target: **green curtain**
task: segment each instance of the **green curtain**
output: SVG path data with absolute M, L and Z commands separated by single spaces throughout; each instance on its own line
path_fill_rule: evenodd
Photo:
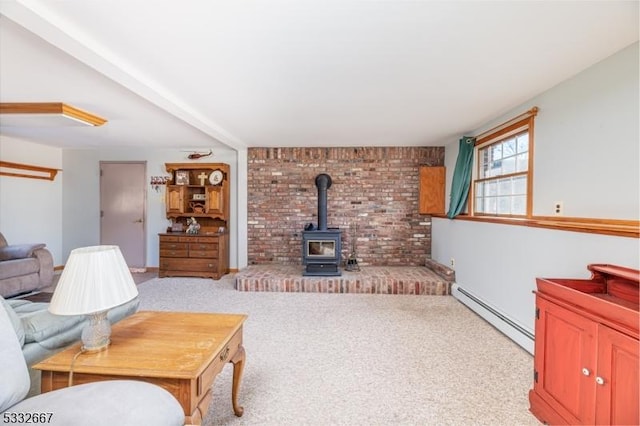
M 449 210 L 447 216 L 452 219 L 463 211 L 466 205 L 471 181 L 474 147 L 475 138 L 465 136 L 460 139 L 459 144 L 459 151 L 454 171 L 451 189 Z

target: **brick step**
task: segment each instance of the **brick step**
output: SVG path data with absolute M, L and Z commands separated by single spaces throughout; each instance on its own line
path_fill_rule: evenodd
M 252 265 L 235 274 L 237 291 L 294 292 L 347 293 L 379 294 L 432 295 L 450 295 L 452 281 L 426 267 L 390 267 L 370 266 L 362 267 L 360 271 L 348 271 L 342 270 L 342 275 L 325 277 L 317 276 L 302 276 L 303 267 L 295 265 Z

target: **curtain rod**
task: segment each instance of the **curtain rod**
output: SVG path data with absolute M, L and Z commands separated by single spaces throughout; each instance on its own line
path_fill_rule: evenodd
M 482 133 L 474 137 L 477 141 L 498 131 L 509 126 L 510 125 L 525 118 L 531 117 L 532 116 L 536 116 L 539 109 L 536 105 L 534 107 L 527 111 L 513 118 Z

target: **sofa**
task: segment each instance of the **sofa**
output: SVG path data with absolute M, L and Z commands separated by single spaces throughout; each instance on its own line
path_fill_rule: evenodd
M 32 424 L 37 423 L 68 426 L 89 425 L 109 426 L 114 425 L 127 426 L 142 425 L 173 426 L 184 425 L 184 412 L 179 402 L 166 390 L 156 385 L 140 381 L 126 380 L 104 381 L 73 386 L 45 393 L 29 398 L 25 398 L 30 386 L 26 363 L 20 348 L 19 336 L 16 332 L 15 315 L 3 301 L 0 305 L 0 381 L 0 424 Z
M 26 363 L 29 367 L 64 349 L 70 345 L 80 340 L 82 330 L 89 320 L 85 315 L 69 316 L 54 315 L 48 311 L 49 303 L 40 303 L 19 299 L 5 299 L 0 296 L 0 304 L 7 313 L 12 325 Z M 136 312 L 140 302 L 138 297 L 109 311 L 108 318 L 112 324 Z M 40 385 L 40 371 L 29 368 L 29 373 L 31 377 L 31 385 L 30 395 L 39 393 Z
M 9 297 L 42 289 L 51 285 L 53 280 L 53 259 L 51 254 L 42 243 L 36 244 L 8 244 L 4 236 L 0 232 L 0 296 L 5 297 Z

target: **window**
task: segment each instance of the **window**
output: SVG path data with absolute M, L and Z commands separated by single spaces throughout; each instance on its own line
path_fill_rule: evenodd
M 476 140 L 475 165 L 471 195 L 474 215 L 506 216 L 511 217 L 529 217 L 531 213 L 532 140 L 533 116 L 529 116 L 480 138 Z

